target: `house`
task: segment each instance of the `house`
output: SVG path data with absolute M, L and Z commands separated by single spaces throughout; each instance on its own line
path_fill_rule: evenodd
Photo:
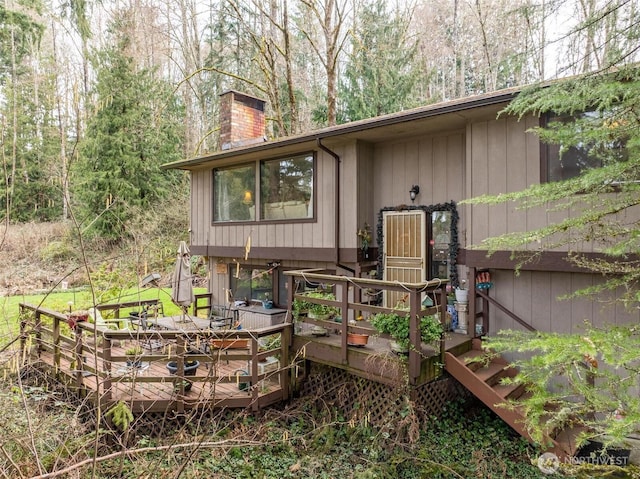
M 585 320 L 597 324 L 638 320 L 638 314 L 585 299 L 558 300 L 559 296 L 598 282 L 598 277 L 565 262 L 566 251 L 548 251 L 516 275 L 509 251 L 501 251 L 488 258 L 485 252 L 470 248 L 486 238 L 508 232 L 537 228 L 560 219 L 564 213 L 516 210 L 512 205 L 484 206 L 458 205 L 461 200 L 484 194 L 518 191 L 546 179 L 560 167 L 557 150 L 542 144 L 529 130 L 540 123 L 536 116 L 519 119 L 498 114 L 520 90 L 510 89 L 426 106 L 265 142 L 264 129 L 264 101 L 233 90 L 222 95 L 221 151 L 164 166 L 191 172 L 191 252 L 209 258 L 213 301 L 272 299 L 277 306 L 286 307 L 287 294 L 284 270 L 317 268 L 349 276 L 364 276 L 374 269 L 381 278 L 410 282 L 447 277 L 456 285 L 465 280 L 475 298 L 475 279 L 479 271 L 491 274 L 490 297 L 499 304 L 483 320 L 490 333 L 507 328 L 521 328 L 516 318 L 540 331 L 577 332 Z M 469 317 L 476 317 L 476 307 L 487 313 L 487 302 L 471 300 Z M 596 253 L 588 243 L 584 251 Z M 399 298 L 387 297 L 390 304 Z

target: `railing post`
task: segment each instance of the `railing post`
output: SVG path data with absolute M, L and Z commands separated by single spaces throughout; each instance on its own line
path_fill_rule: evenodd
M 477 300 L 476 277 L 477 271 L 475 267 L 470 267 L 469 270 L 468 314 L 468 329 L 472 337 L 476 337 L 476 327 L 475 329 L 477 310 Z M 484 325 L 484 319 L 485 311 L 483 306 L 482 313 L 482 320 Z
M 280 335 L 281 339 L 280 364 L 280 369 L 279 373 L 282 392 L 282 400 L 285 401 L 289 398 L 291 393 L 290 388 L 291 387 L 290 374 L 294 374 L 295 368 L 290 368 L 289 348 L 290 348 L 293 329 L 293 325 L 285 325 L 284 329 L 281 330 Z
M 42 344 L 42 319 L 40 311 L 36 311 L 35 318 L 35 326 L 36 348 L 38 358 L 40 358 L 43 349 Z
M 287 293 L 288 309 L 291 314 L 291 322 L 294 322 L 293 313 L 293 305 L 295 290 L 295 276 L 292 275 L 288 277 L 287 284 Z
M 343 364 L 348 364 L 348 332 L 349 316 L 350 312 L 348 308 L 349 299 L 348 296 L 348 283 L 345 281 L 340 281 L 339 284 L 341 288 L 341 315 L 342 319 L 341 326 L 341 359 Z
M 75 334 L 75 359 L 76 365 L 75 380 L 76 386 L 79 390 L 83 385 L 83 352 L 82 329 L 78 325 L 74 328 Z
M 25 318 L 25 309 L 22 303 L 19 306 L 20 328 L 20 350 L 23 358 L 25 354 L 26 342 L 26 328 L 27 322 Z
M 439 343 L 440 364 L 444 366 L 445 361 L 446 345 L 446 336 L 445 329 L 447 310 L 447 294 L 446 287 L 441 287 L 440 292 L 440 309 L 439 313 L 440 317 L 440 323 L 442 327 L 442 330 L 440 338 Z
M 179 379 L 179 382 L 174 382 L 174 389 L 176 384 L 179 385 L 177 401 L 177 409 L 179 413 L 183 413 L 185 409 L 184 399 L 185 395 L 184 386 L 184 374 L 185 344 L 185 337 L 182 335 L 177 335 L 177 343 L 176 347 L 177 351 L 176 364 L 177 368 L 176 375 Z
M 258 362 L 256 357 L 258 350 L 258 340 L 254 335 L 251 338 L 251 380 L 252 410 L 257 412 L 260 408 L 259 401 L 259 397 L 260 389 L 259 382 L 257 378 L 258 374 Z
M 482 308 L 483 312 L 482 319 L 483 330 L 483 334 L 488 334 L 490 325 L 489 324 L 489 311 L 490 305 L 489 301 L 485 298 L 483 296 L 482 301 Z M 487 296 L 489 294 L 489 290 L 487 290 L 486 292 Z
M 112 397 L 112 382 L 111 378 L 112 362 L 111 355 L 112 357 L 112 343 L 110 338 L 104 336 L 103 351 L 103 374 L 104 378 L 103 393 L 104 399 L 106 402 L 110 402 Z M 101 378 L 98 374 L 98 382 Z M 96 335 L 96 341 L 97 339 L 97 333 Z M 95 330 L 95 323 L 94 328 Z M 98 386 L 99 389 L 99 383 Z
M 410 302 L 409 335 L 410 344 L 409 353 L 409 382 L 413 385 L 417 383 L 417 380 L 420 375 L 420 370 L 422 353 L 421 349 L 420 320 L 421 322 L 420 313 L 421 308 L 420 299 L 420 294 L 414 288 L 410 292 Z
M 61 354 L 60 345 L 60 339 L 61 335 L 60 326 L 60 321 L 58 317 L 53 317 L 53 347 L 54 365 L 56 370 L 59 371 L 60 369 Z

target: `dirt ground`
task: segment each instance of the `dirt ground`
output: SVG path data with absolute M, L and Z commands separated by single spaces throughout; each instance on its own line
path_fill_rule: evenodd
M 86 274 L 78 247 L 74 245 L 71 227 L 63 223 L 27 223 L 15 225 L 0 224 L 0 296 L 38 293 L 47 291 L 59 285 L 62 281 L 66 281 L 70 287 L 85 283 Z M 92 250 L 89 256 L 93 261 L 101 261 L 108 257 L 110 253 Z

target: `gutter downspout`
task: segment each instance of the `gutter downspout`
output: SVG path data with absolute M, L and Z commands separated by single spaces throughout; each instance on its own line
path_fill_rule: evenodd
M 322 139 L 317 137 L 317 146 L 322 150 L 334 158 L 335 162 L 335 206 L 336 204 L 334 219 L 334 230 L 335 234 L 334 243 L 334 252 L 335 262 L 337 266 L 340 266 L 340 253 L 339 251 L 340 247 L 339 242 L 340 234 L 340 167 L 341 159 L 339 155 L 322 144 Z

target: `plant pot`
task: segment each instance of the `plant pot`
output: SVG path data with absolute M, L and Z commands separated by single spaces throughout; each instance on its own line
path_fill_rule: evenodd
M 189 392 L 192 388 L 193 384 L 192 382 L 187 380 L 183 380 L 182 383 L 184 386 L 184 393 Z M 174 386 L 174 390 L 177 394 L 180 390 L 181 385 L 180 382 L 176 382 Z
M 313 319 L 323 320 L 327 320 L 330 318 L 330 314 L 328 313 L 320 314 L 322 313 L 317 313 L 310 311 L 309 310 L 308 317 L 308 318 Z
M 469 290 L 456 288 L 455 290 L 455 294 L 456 302 L 461 303 L 467 303 L 468 301 L 468 291 Z
M 347 333 L 347 345 L 361 347 L 365 346 L 368 342 L 369 335 L 365 334 L 355 333 Z
M 210 343 L 211 348 L 216 349 L 247 349 L 249 346 L 249 340 L 247 339 L 229 338 L 231 339 L 212 339 Z
M 88 311 L 74 311 L 69 314 L 67 320 L 68 325 L 72 329 L 76 327 L 77 323 L 87 321 L 89 315 Z
M 192 361 L 185 361 L 184 366 L 184 376 L 195 376 L 197 369 L 200 364 L 196 359 Z M 175 375 L 178 369 L 177 365 L 177 361 L 170 361 L 166 366 L 170 373 L 170 374 Z

